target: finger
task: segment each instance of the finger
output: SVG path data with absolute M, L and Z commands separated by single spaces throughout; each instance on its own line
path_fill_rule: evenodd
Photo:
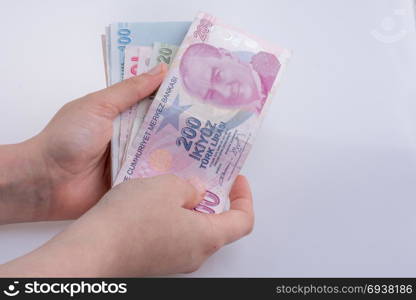
M 214 225 L 214 233 L 218 239 L 222 241 L 224 245 L 239 239 L 244 236 L 250 233 L 254 224 L 254 216 L 251 191 L 247 179 L 243 176 L 239 175 L 234 182 L 230 195 L 230 210 L 217 215 L 210 215 L 207 217 L 211 218 Z
M 167 194 L 162 201 L 168 199 L 174 202 L 175 204 L 184 208 L 191 209 L 197 206 L 203 199 L 204 192 L 199 191 L 197 188 L 188 181 L 180 177 L 170 174 L 169 175 L 165 175 L 149 178 L 150 181 L 151 179 L 155 185 L 156 183 L 158 189 L 163 189 L 163 192 Z
M 140 100 L 146 97 L 156 90 L 161 83 L 167 71 L 166 64 L 161 63 L 148 72 L 128 79 L 102 90 L 96 92 L 85 98 L 92 103 L 97 104 L 105 108 L 106 112 L 108 109 L 108 117 L 113 119 L 119 114 Z
M 253 215 L 252 199 L 252 195 L 250 187 L 247 179 L 244 175 L 239 175 L 236 179 L 230 192 L 230 210 L 235 210 L 240 211 Z

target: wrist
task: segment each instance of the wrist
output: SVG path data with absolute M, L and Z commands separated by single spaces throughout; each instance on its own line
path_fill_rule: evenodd
M 80 263 L 76 270 L 72 270 L 71 274 L 90 274 L 87 276 L 104 277 L 108 276 L 117 277 L 144 276 L 151 275 L 152 271 L 150 266 L 152 263 L 145 257 L 149 257 L 146 235 L 150 234 L 148 228 L 134 226 L 127 220 L 125 212 L 130 208 L 123 199 L 116 198 L 111 192 L 106 194 L 96 206 L 81 217 L 59 236 L 59 244 L 62 245 L 64 240 L 73 245 L 74 250 L 69 251 L 77 256 L 76 260 Z M 132 212 L 138 220 L 142 217 L 140 212 L 132 211 Z
M 104 277 L 125 276 L 124 270 L 120 268 L 120 261 L 123 261 L 123 247 L 120 246 L 118 236 L 114 230 L 113 224 L 107 219 L 108 215 L 100 209 L 93 209 L 73 223 L 67 228 L 39 248 L 24 256 L 18 258 L 5 264 L 0 267 L 0 277 Z
M 34 271 L 28 270 L 29 273 L 35 272 L 43 266 L 43 270 L 37 275 L 44 277 L 56 276 L 73 277 L 107 277 L 130 276 L 143 276 L 142 265 L 136 263 L 142 255 L 133 241 L 129 240 L 129 236 L 125 234 L 125 224 L 121 217 L 116 217 L 117 213 L 113 206 L 106 203 L 103 205 L 100 204 L 89 211 L 76 221 L 69 226 L 66 230 L 59 234 L 49 241 L 41 248 L 35 251 L 35 255 L 30 260 L 37 261 L 38 265 L 34 269 Z M 132 254 L 135 259 L 132 261 Z
M 48 217 L 51 182 L 40 149 L 35 139 L 31 139 L 18 144 L 0 146 L 0 224 L 9 223 L 24 222 L 44 220 Z

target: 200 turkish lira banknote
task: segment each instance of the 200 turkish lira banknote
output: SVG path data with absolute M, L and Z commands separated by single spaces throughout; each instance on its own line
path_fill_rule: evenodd
M 198 181 L 208 189 L 205 198 L 195 210 L 208 213 L 220 212 L 224 209 L 230 189 L 244 162 L 252 146 L 255 134 L 274 93 L 282 70 L 289 56 L 289 52 L 225 24 L 220 20 L 208 14 L 200 13 L 193 22 L 178 51 L 168 74 L 151 105 L 142 125 L 127 152 L 126 158 L 116 179 L 115 184 L 134 178 L 149 177 L 168 173 L 172 173 L 194 182 Z

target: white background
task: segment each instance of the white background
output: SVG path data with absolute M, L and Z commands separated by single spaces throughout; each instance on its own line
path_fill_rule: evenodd
M 293 50 L 293 56 L 274 101 L 243 171 L 250 179 L 255 197 L 256 225 L 252 235 L 215 253 L 194 276 L 416 276 L 416 41 L 413 4 L 410 0 L 387 1 L 375 0 L 322 0 L 188 1 L 120 1 L 8 1 L 0 0 L 0 143 L 15 143 L 30 137 L 39 132 L 58 109 L 68 101 L 105 86 L 100 36 L 106 24 L 116 21 L 148 21 L 191 20 L 198 10 L 208 11 L 235 25 Z M 69 222 L 44 223 L 0 226 L 0 263 L 30 251 L 67 226 Z

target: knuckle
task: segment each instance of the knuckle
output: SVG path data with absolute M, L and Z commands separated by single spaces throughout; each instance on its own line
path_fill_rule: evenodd
M 106 98 L 106 95 L 95 92 L 88 95 L 80 99 L 74 101 L 74 105 L 78 106 L 78 108 L 91 113 L 95 115 L 109 119 L 114 119 L 112 118 L 121 112 L 118 107 Z
M 84 107 L 84 103 L 83 98 L 79 98 L 81 99 L 76 99 L 66 103 L 60 108 L 59 112 L 63 112 L 70 111 L 75 109 L 76 110 L 82 109 Z
M 102 102 L 98 102 L 96 106 L 94 108 L 96 114 L 105 118 L 110 119 L 112 120 L 114 116 L 118 115 L 120 112 L 120 110 L 114 104 L 104 101 Z

